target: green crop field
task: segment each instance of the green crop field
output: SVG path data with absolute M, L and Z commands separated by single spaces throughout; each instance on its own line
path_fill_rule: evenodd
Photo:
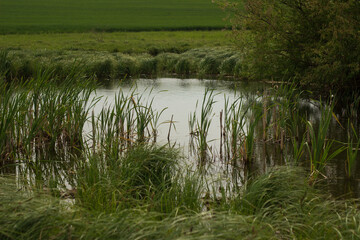
M 168 30 L 189 30 L 212 29 L 219 29 L 225 26 L 223 19 L 225 15 L 218 7 L 209 0 L 101 0 L 20 0 L 0 0 L 0 34 L 13 33 L 54 32 L 76 32 L 93 31 L 113 31 Z
M 227 46 L 231 45 L 231 33 L 228 31 L 158 31 L 148 32 L 114 32 L 110 33 L 104 32 L 68 33 L 21 34 L 14 34 L 0 35 L 0 49 L 19 50 L 30 50 L 34 51 L 43 50 L 66 50 L 89 51 L 98 51 L 119 52 L 131 54 L 135 54 L 147 52 L 155 48 L 167 52 L 183 52 L 190 49 L 202 47 L 212 47 Z

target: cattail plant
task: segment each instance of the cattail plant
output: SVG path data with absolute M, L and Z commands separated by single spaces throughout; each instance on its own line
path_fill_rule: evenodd
M 215 104 L 214 97 L 214 91 L 206 88 L 201 106 L 199 119 L 196 115 L 196 111 L 192 114 L 190 114 L 190 118 L 189 122 L 191 131 L 191 135 L 195 136 L 195 140 L 197 148 L 198 154 L 198 158 L 201 165 L 205 164 L 208 158 L 208 145 L 207 138 L 212 119 L 212 113 L 214 102 Z M 196 127 L 196 129 L 193 128 Z

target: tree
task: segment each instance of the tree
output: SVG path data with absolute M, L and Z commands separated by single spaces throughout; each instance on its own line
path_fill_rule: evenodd
M 263 79 L 294 79 L 304 84 L 315 84 L 322 87 L 342 88 L 346 86 L 359 87 L 360 69 L 360 0 L 216 0 L 219 5 L 228 12 L 236 41 L 243 55 L 243 76 L 250 78 Z

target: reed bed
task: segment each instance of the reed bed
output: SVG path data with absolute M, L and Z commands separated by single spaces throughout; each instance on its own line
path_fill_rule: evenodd
M 260 96 L 235 95 L 232 99 L 225 97 L 223 110 L 218 113 L 212 111 L 212 106 L 215 102 L 213 93 L 209 88 L 205 91 L 199 114 L 193 113 L 189 116 L 190 147 L 202 164 L 210 164 L 218 159 L 226 170 L 231 166 L 231 171 L 239 166 L 245 172 L 245 168 L 249 166 L 256 161 L 263 161 L 256 156 L 254 149 L 258 146 L 271 146 L 280 152 L 280 156 L 286 164 L 297 165 L 304 165 L 309 164 L 310 175 L 309 180 L 311 184 L 319 178 L 327 178 L 325 171 L 326 166 L 332 159 L 336 158 L 347 149 L 347 160 L 342 162 L 353 170 L 357 157 L 358 144 L 357 137 L 357 130 L 353 127 L 352 133 L 347 142 L 336 138 L 335 135 L 332 139 L 329 134 L 330 125 L 334 123 L 339 127 L 343 127 L 334 111 L 334 104 L 318 101 L 313 102 L 315 108 L 319 109 L 319 120 L 309 119 L 310 109 L 303 109 L 302 92 L 298 90 L 294 84 L 285 84 L 266 91 Z M 213 116 L 220 114 L 220 134 L 219 147 L 216 151 L 211 144 L 211 140 L 206 140 Z M 351 172 L 348 168 L 346 172 Z
M 157 129 L 163 109 L 157 110 L 152 107 L 153 99 L 145 100 L 146 96 L 137 94 L 136 89 L 127 95 L 121 91 L 116 95 L 114 104 L 103 108 L 97 116 L 91 115 L 92 108 L 98 99 L 91 97 L 96 87 L 95 83 L 90 81 L 82 81 L 81 74 L 78 76 L 73 72 L 60 81 L 52 73 L 42 69 L 35 78 L 21 83 L 2 81 L 1 109 L 2 113 L 1 135 L 1 159 L 4 165 L 9 162 L 15 163 L 19 159 L 33 159 L 43 161 L 53 157 L 57 159 L 70 159 L 77 151 L 81 156 L 88 152 L 99 153 L 104 158 L 119 157 L 138 144 L 155 144 L 157 140 Z M 240 96 L 231 101 L 226 98 L 220 126 L 220 157 L 211 148 L 207 136 L 213 117 L 214 92 L 209 89 L 205 91 L 199 115 L 195 112 L 190 115 L 189 126 L 196 157 L 202 165 L 217 158 L 224 161 L 225 165 L 236 167 L 241 163 L 248 164 L 255 158 L 254 149 L 262 140 L 264 145 L 270 141 L 279 147 L 281 151 L 290 151 L 292 155 L 289 160 L 298 163 L 304 157 L 310 157 L 310 171 L 317 176 L 323 173 L 325 164 L 346 149 L 342 146 L 333 149 L 333 140 L 327 138 L 328 129 L 333 118 L 333 106 L 319 102 L 322 117 L 319 122 L 319 126 L 315 128 L 308 119 L 299 113 L 301 94 L 294 85 L 283 85 L 260 97 Z M 348 157 L 347 166 L 352 168 L 357 157 L 357 148 L 349 138 Z M 91 127 L 88 136 L 84 136 L 84 127 L 89 122 Z M 306 146 L 308 151 L 304 152 Z
M 204 165 L 210 159 L 209 152 L 208 139 L 207 141 L 208 134 L 212 119 L 212 115 L 213 105 L 215 103 L 214 98 L 214 94 L 213 90 L 206 89 L 204 95 L 202 103 L 201 104 L 200 115 L 198 118 L 196 111 L 190 115 L 189 119 L 190 129 L 190 135 L 195 138 L 196 152 L 198 153 L 198 157 L 200 165 Z
M 284 85 L 265 92 L 260 96 L 236 95 L 234 99 L 225 97 L 225 104 L 220 116 L 220 157 L 212 149 L 208 133 L 214 119 L 215 92 L 209 89 L 205 90 L 199 111 L 191 114 L 189 120 L 189 129 L 197 162 L 197 166 L 188 166 L 177 148 L 159 144 L 157 139 L 160 116 L 166 109 L 154 109 L 153 104 L 154 99 L 138 93 L 135 88 L 127 94 L 119 90 L 112 104 L 103 106 L 99 114 L 94 114 L 93 107 L 100 99 L 96 96 L 96 83 L 72 72 L 64 79 L 55 78 L 52 71 L 42 70 L 37 73 L 36 77 L 26 81 L 7 81 L 4 74 L 0 86 L 0 145 L 1 149 L 0 220 L 0 239 L 70 238 L 79 239 L 113 238 L 118 239 L 147 239 L 151 238 L 178 239 L 182 238 L 231 239 L 244 238 L 317 239 L 359 238 L 360 234 L 358 224 L 359 220 L 358 202 L 350 200 L 338 201 L 314 188 L 322 184 L 316 180 L 322 176 L 326 176 L 326 165 L 347 148 L 347 159 L 344 163 L 349 178 L 353 177 L 359 143 L 356 127 L 349 123 L 348 143 L 339 143 L 329 137 L 330 123 L 340 121 L 334 114 L 333 105 L 319 102 L 321 116 L 316 127 L 313 119 L 299 113 L 301 106 L 301 93 L 292 85 Z M 256 146 L 268 144 L 280 150 L 295 166 L 270 169 L 257 176 L 257 171 L 244 172 L 257 164 Z M 212 172 L 203 166 L 215 164 L 219 158 L 219 166 L 225 166 L 227 171 Z M 297 167 L 308 160 L 310 167 Z M 89 130 L 85 133 L 85 125 L 89 125 Z
M 259 119 L 259 116 L 254 117 L 255 107 L 255 99 L 250 99 L 246 96 L 239 95 L 231 104 L 229 98 L 226 98 L 224 102 L 224 122 L 221 124 L 225 127 L 221 130 L 221 134 L 223 137 L 223 142 L 220 147 L 224 149 L 223 151 L 225 154 L 225 162 L 235 167 L 239 165 L 239 162 L 248 163 L 252 160 L 253 156 L 252 154 L 253 150 L 254 137 L 254 133 L 257 123 Z

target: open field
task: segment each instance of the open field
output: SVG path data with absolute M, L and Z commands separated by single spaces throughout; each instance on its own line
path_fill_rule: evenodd
M 75 66 L 79 67 L 77 71 L 84 73 L 88 76 L 95 75 L 100 78 L 136 77 L 140 75 L 146 75 L 151 77 L 162 76 L 171 74 L 203 77 L 209 75 L 216 77 L 215 75 L 240 76 L 240 57 L 234 49 L 231 40 L 231 31 L 162 31 L 160 32 L 124 32 L 102 33 L 93 32 L 85 33 L 61 33 L 0 35 L 0 51 L 8 52 L 6 60 L 10 64 L 5 64 L 5 57 L 0 63 L 12 78 L 27 78 L 36 75 L 39 69 L 49 69 L 60 75 L 67 72 Z
M 129 53 L 143 53 L 155 48 L 167 50 L 167 52 L 183 52 L 190 49 L 201 47 L 205 47 L 226 46 L 231 45 L 231 36 L 229 31 L 176 31 L 172 32 L 166 31 L 158 32 L 123 32 L 103 33 L 96 32 L 80 33 L 65 33 L 43 34 L 32 34 L 0 35 L 0 49 L 46 50 L 70 50 L 103 51 Z
M 84 32 L 93 30 L 100 31 L 113 31 L 168 30 L 180 30 L 221 29 L 225 25 L 222 20 L 225 15 L 218 7 L 209 0 L 141 0 L 137 1 L 129 0 L 105 0 L 101 1 L 93 0 L 64 0 L 60 1 L 52 0 L 2 0 L 0 3 L 0 33 L 22 33 L 45 32 Z

